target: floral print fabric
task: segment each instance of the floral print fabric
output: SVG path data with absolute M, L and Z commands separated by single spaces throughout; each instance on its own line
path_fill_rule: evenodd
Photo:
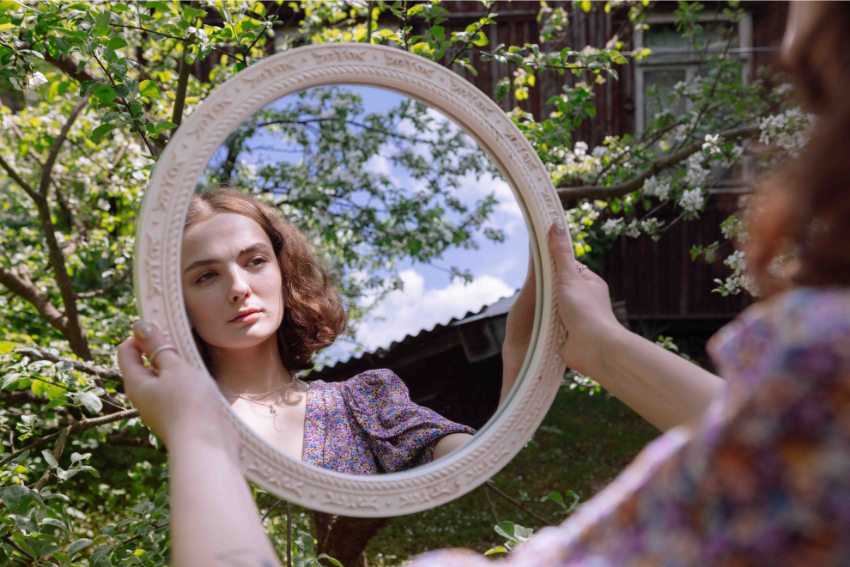
M 507 566 L 633 567 L 726 566 L 850 566 L 850 290 L 799 289 L 754 306 L 712 338 L 708 349 L 727 383 L 692 434 L 683 428 L 674 428 L 651 443 L 621 475 L 558 527 L 544 528 L 502 564 Z M 438 550 L 413 560 L 414 567 L 472 567 L 492 564 L 477 554 Z
M 319 380 L 308 383 L 304 446 L 302 460 L 313 465 L 343 473 L 367 475 L 402 471 L 432 462 L 435 445 L 443 436 L 454 433 L 476 433 L 472 428 L 452 422 L 433 411 L 411 402 L 406 385 L 389 369 L 367 371 L 341 383 L 329 383 Z

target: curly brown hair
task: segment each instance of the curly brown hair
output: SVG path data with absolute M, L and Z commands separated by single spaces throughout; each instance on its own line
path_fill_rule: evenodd
M 808 144 L 801 156 L 773 175 L 760 185 L 748 213 L 751 239 L 745 247 L 748 265 L 762 294 L 773 295 L 794 285 L 817 286 L 850 286 L 850 149 L 850 99 L 846 95 L 850 90 L 850 7 L 847 2 L 830 4 L 833 17 L 824 18 L 821 26 L 840 25 L 841 31 L 837 35 L 845 45 L 835 45 L 831 56 L 841 65 L 836 87 L 827 88 L 827 78 L 816 72 L 817 66 L 803 60 L 793 75 L 804 104 L 819 115 Z M 776 259 L 789 254 L 795 259 L 781 272 L 775 271 Z M 802 51 L 810 58 L 811 49 Z
M 313 253 L 305 236 L 289 222 L 279 217 L 274 207 L 235 189 L 224 187 L 193 195 L 191 199 L 183 230 L 218 213 L 236 213 L 252 219 L 262 227 L 272 244 L 282 275 L 282 291 L 285 308 L 284 316 L 277 333 L 280 356 L 285 367 L 291 371 L 313 368 L 312 355 L 331 344 L 346 329 L 347 317 L 340 294 L 331 276 Z M 193 335 L 208 369 L 213 371 L 205 343 L 193 328 Z

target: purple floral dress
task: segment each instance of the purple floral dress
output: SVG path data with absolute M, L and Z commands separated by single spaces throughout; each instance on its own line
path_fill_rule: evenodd
M 727 383 L 692 435 L 676 427 L 649 444 L 623 473 L 558 527 L 544 528 L 504 562 L 502 566 L 637 567 L 703 566 L 708 567 L 813 566 L 824 567 L 850 565 L 850 289 L 799 289 L 755 305 L 713 337 L 708 349 Z M 464 551 L 436 551 L 412 560 L 410 567 L 475 567 L 493 564 L 478 554 Z
M 430 409 L 417 405 L 410 400 L 407 387 L 391 370 L 382 369 L 365 372 L 343 382 L 329 383 L 319 380 L 309 383 L 306 404 L 305 433 L 302 460 L 313 465 L 343 473 L 366 475 L 403 471 L 431 462 L 436 444 L 444 436 L 454 433 L 475 434 L 472 428 L 449 421 Z

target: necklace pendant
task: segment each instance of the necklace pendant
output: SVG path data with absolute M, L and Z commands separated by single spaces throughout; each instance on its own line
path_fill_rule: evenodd
M 276 410 L 273 405 L 272 406 L 270 403 L 269 408 L 271 414 L 275 414 L 276 412 Z

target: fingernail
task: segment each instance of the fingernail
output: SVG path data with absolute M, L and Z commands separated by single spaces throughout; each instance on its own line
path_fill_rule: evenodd
M 152 333 L 152 329 L 151 325 L 141 319 L 133 323 L 132 327 L 135 333 L 138 337 L 142 339 L 146 339 L 150 337 Z
M 558 236 L 562 236 L 566 235 L 566 225 L 560 222 L 556 222 L 554 225 L 554 231 Z

